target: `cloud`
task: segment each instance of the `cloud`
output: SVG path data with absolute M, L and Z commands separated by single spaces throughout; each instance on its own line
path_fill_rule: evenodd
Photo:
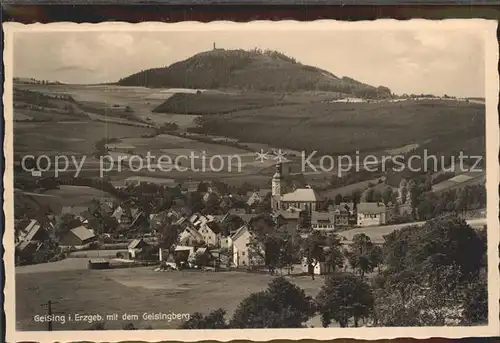
M 303 63 L 319 67 L 340 76 L 348 76 L 370 84 L 387 86 L 397 93 L 445 93 L 460 96 L 484 96 L 484 45 L 481 32 L 471 32 L 467 29 L 453 30 L 405 30 L 386 31 L 315 31 L 292 32 L 279 31 L 262 34 L 241 31 L 143 32 L 64 32 L 26 33 L 16 34 L 14 51 L 15 57 L 14 75 L 47 79 L 55 79 L 71 83 L 92 83 L 111 82 L 145 69 L 166 66 L 212 48 L 213 41 L 219 47 L 229 49 L 251 49 L 255 47 L 277 50 L 293 57 Z

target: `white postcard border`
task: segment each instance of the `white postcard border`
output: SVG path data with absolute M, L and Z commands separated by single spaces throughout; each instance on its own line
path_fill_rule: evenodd
M 283 21 L 278 22 L 260 21 L 245 23 L 223 22 L 202 23 L 194 22 L 184 22 L 171 24 L 161 23 L 110 23 L 88 24 L 64 23 L 37 24 L 3 23 L 5 36 L 4 55 L 5 77 L 3 101 L 5 126 L 4 151 L 6 162 L 4 178 L 4 200 L 5 230 L 3 239 L 6 280 L 4 295 L 5 302 L 7 341 L 36 341 L 40 342 L 67 341 L 129 341 L 133 340 L 150 341 L 170 340 L 185 341 L 217 340 L 224 341 L 239 339 L 262 341 L 273 339 L 286 339 L 290 340 L 307 339 L 329 340 L 337 338 L 374 339 L 405 337 L 422 338 L 441 337 L 454 338 L 488 336 L 496 336 L 500 333 L 499 316 L 499 256 L 498 245 L 500 241 L 498 184 L 500 179 L 498 159 L 499 145 L 499 126 L 497 106 L 499 89 L 497 64 L 499 54 L 496 34 L 497 22 L 483 19 L 453 19 L 437 21 L 418 19 L 403 21 L 388 19 L 357 22 L 342 22 L 331 20 L 323 20 L 312 22 Z M 486 156 L 487 162 L 486 175 L 487 199 L 489 324 L 485 326 L 461 327 L 339 328 L 279 329 L 179 330 L 139 330 L 131 331 L 117 330 L 95 331 L 15 331 L 15 287 L 13 215 L 13 123 L 12 100 L 13 58 L 13 37 L 16 32 L 53 31 L 140 31 L 249 30 L 282 30 L 286 31 L 301 30 L 397 30 L 430 29 L 451 30 L 465 27 L 484 32 L 485 37 L 486 77 Z

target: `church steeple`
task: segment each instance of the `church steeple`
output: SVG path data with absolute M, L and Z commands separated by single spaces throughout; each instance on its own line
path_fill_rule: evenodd
M 271 203 L 272 209 L 275 210 L 279 209 L 279 206 L 283 190 L 283 184 L 282 167 L 281 163 L 277 163 L 279 164 L 276 164 L 276 171 L 272 179 L 272 184 Z

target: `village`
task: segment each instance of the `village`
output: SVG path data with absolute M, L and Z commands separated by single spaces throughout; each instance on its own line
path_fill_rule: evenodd
M 392 200 L 386 201 L 365 202 L 355 199 L 351 202 L 330 201 L 321 198 L 315 190 L 309 186 L 302 188 L 290 187 L 281 163 L 277 163 L 271 182 L 271 189 L 248 190 L 244 195 L 227 193 L 221 194 L 215 183 L 201 182 L 197 185 L 178 192 L 177 198 L 169 196 L 170 203 L 157 211 L 154 203 L 165 199 L 153 199 L 155 195 L 140 199 L 141 196 L 118 203 L 107 199 L 95 199 L 90 206 L 62 206 L 59 213 L 45 207 L 33 217 L 16 220 L 16 265 L 52 262 L 69 257 L 88 257 L 88 268 L 95 269 L 151 265 L 157 271 L 188 269 L 213 270 L 229 269 L 246 270 L 267 270 L 272 273 L 277 267 L 290 269 L 297 265 L 295 272 L 320 275 L 331 271 L 326 253 L 312 258 L 303 255 L 300 244 L 310 236 L 336 237 L 343 246 L 348 247 L 353 241 L 355 234 L 361 234 L 370 238 L 373 244 L 380 246 L 384 243 L 380 228 L 387 234 L 399 227 L 393 219 L 404 211 L 411 212 L 411 193 L 393 195 Z M 149 186 L 154 188 L 161 187 L 141 183 L 131 187 Z M 375 266 L 382 261 L 375 261 Z

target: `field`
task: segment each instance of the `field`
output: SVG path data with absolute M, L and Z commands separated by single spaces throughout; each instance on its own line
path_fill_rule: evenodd
M 60 155 L 91 155 L 95 150 L 95 143 L 104 138 L 113 138 L 136 137 L 152 132 L 152 130 L 147 128 L 111 123 L 89 121 L 71 122 L 42 122 L 38 123 L 28 122 L 16 122 L 14 125 L 14 153 L 21 155 L 30 154 L 39 155 L 44 154 L 49 156 Z
M 408 101 L 401 102 L 354 103 L 313 103 L 305 105 L 276 106 L 263 109 L 249 110 L 223 115 L 202 116 L 207 133 L 237 138 L 241 141 L 261 143 L 299 150 L 316 150 L 333 154 L 351 154 L 358 150 L 362 153 L 373 152 L 384 152 L 389 149 L 399 148 L 411 144 L 419 144 L 431 139 L 441 144 L 452 143 L 456 145 L 472 138 L 485 136 L 485 114 L 483 105 L 454 101 Z M 462 139 L 457 142 L 458 135 Z
M 115 313 L 139 314 L 139 320 L 134 322 L 134 326 L 141 328 L 151 327 L 155 329 L 177 328 L 182 322 L 176 321 L 149 321 L 141 319 L 143 312 L 154 313 L 162 312 L 191 313 L 198 311 L 206 314 L 211 310 L 221 307 L 225 308 L 230 316 L 244 298 L 252 293 L 265 289 L 272 277 L 268 275 L 239 272 L 212 272 L 204 273 L 197 271 L 165 272 L 155 272 L 150 268 L 115 269 L 111 270 L 68 270 L 63 272 L 59 264 L 58 271 L 23 273 L 21 267 L 16 268 L 16 306 L 17 316 L 16 321 L 18 330 L 46 330 L 46 324 L 34 322 L 33 315 L 43 314 L 43 309 L 39 305 L 49 300 L 57 302 L 53 310 L 62 313 L 99 314 L 103 315 Z M 320 276 L 314 280 L 305 276 L 290 279 L 309 294 L 315 296 L 324 281 Z M 79 322 L 79 323 L 54 324 L 54 330 L 62 330 L 87 329 L 92 324 Z M 107 329 L 121 329 L 126 322 L 121 320 L 106 323 Z M 311 323 L 315 326 L 320 326 L 319 318 L 313 318 Z M 70 259 L 74 260 L 83 260 L 75 263 L 85 263 L 86 259 Z
M 60 185 L 59 189 L 55 189 L 49 190 L 44 193 L 46 195 L 51 195 L 60 198 L 62 203 L 66 206 L 71 206 L 88 205 L 94 199 L 100 200 L 111 197 L 110 194 L 94 188 L 83 186 Z
M 379 243 L 379 244 L 384 242 L 383 236 L 387 235 L 391 233 L 396 230 L 401 229 L 405 227 L 412 226 L 421 226 L 426 222 L 415 222 L 411 223 L 400 224 L 369 227 L 352 229 L 341 232 L 338 234 L 343 237 L 344 240 L 348 241 L 352 241 L 354 235 L 362 233 L 366 234 L 375 243 Z M 466 221 L 471 227 L 476 228 L 483 228 L 483 225 L 486 225 L 486 218 L 479 218 L 475 219 L 470 219 Z

